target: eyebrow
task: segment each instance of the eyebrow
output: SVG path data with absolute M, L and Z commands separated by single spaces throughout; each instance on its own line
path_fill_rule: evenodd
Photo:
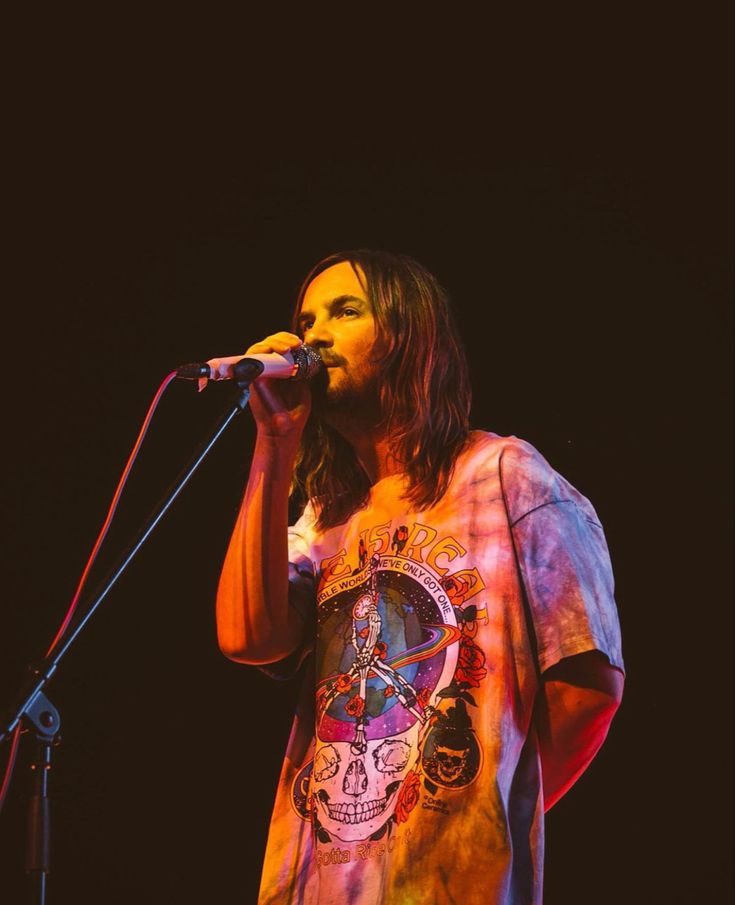
M 369 304 L 365 299 L 348 294 L 344 294 L 336 297 L 325 303 L 331 315 L 337 308 L 348 302 L 352 303 L 356 302 L 364 306 Z M 300 327 L 303 322 L 314 316 L 311 312 L 302 309 L 298 316 L 297 322 Z

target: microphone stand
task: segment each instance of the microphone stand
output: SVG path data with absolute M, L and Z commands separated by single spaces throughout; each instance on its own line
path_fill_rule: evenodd
M 97 609 L 219 438 L 236 416 L 247 407 L 250 394 L 250 384 L 263 369 L 262 363 L 246 361 L 234 368 L 235 379 L 238 389 L 235 402 L 218 424 L 212 434 L 181 473 L 120 562 L 103 584 L 83 617 L 56 651 L 52 651 L 42 662 L 29 665 L 30 678 L 26 681 L 14 704 L 7 710 L 14 715 L 0 724 L 0 744 L 14 732 L 19 723 L 36 736 L 36 750 L 30 766 L 32 779 L 27 814 L 26 869 L 30 877 L 30 903 L 45 905 L 47 880 L 50 869 L 50 804 L 48 791 L 52 749 L 60 743 L 59 731 L 61 722 L 59 712 L 43 692 L 63 658 L 86 626 Z

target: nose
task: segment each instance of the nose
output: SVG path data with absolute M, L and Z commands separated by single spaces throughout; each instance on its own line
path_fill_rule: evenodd
M 356 759 L 349 763 L 343 782 L 343 793 L 355 796 L 360 796 L 367 790 L 368 782 L 364 764 L 362 760 Z
M 333 338 L 331 332 L 323 320 L 317 320 L 304 332 L 304 343 L 308 345 L 322 348 L 329 347 L 333 344 Z

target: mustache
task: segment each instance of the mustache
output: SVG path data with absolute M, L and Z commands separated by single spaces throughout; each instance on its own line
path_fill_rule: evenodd
M 320 357 L 324 367 L 331 367 L 346 365 L 346 359 L 341 356 L 335 355 L 331 355 L 327 352 L 320 350 Z

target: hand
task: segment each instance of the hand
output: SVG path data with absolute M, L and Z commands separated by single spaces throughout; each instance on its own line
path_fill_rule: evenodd
M 267 437 L 290 438 L 298 442 L 311 410 L 311 393 L 307 381 L 291 381 L 280 379 L 269 379 L 261 377 L 251 383 L 250 407 L 258 429 L 259 435 Z M 283 354 L 301 345 L 303 341 L 293 333 L 280 332 L 250 346 L 244 355 L 255 354 L 276 353 Z

